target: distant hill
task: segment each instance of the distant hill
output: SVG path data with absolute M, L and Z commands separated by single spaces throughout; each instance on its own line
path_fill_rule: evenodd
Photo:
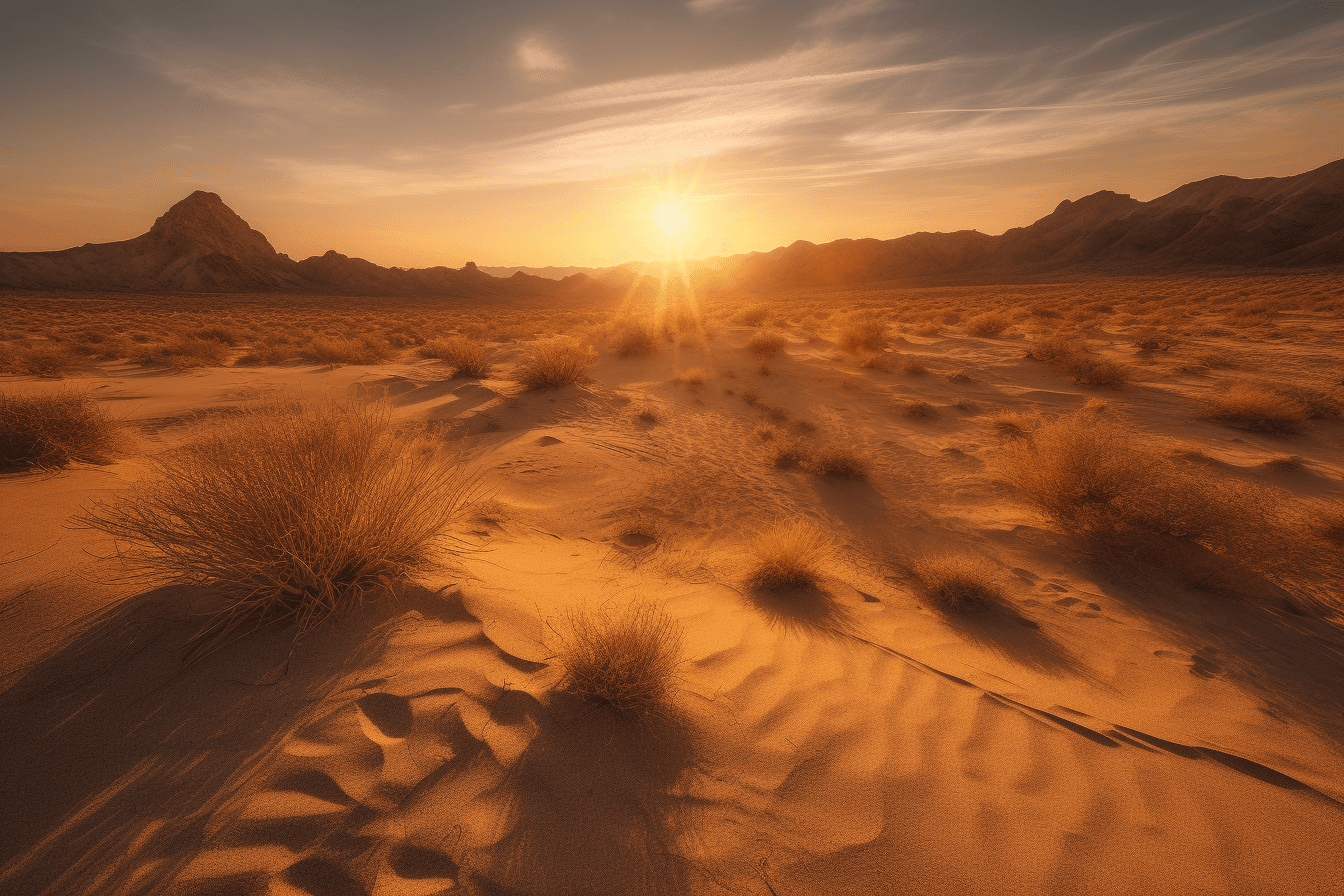
M 1253 179 L 1219 176 L 1188 184 L 1146 203 L 1106 190 L 1059 204 L 1052 213 L 1031 224 L 994 237 L 972 230 L 949 233 L 917 233 L 890 240 L 844 239 L 819 245 L 801 241 L 771 251 L 686 262 L 698 289 L 756 291 L 783 287 L 852 285 L 951 274 L 1037 274 L 1075 270 L 1126 274 L 1208 267 L 1298 268 L 1344 265 L 1344 159 L 1296 176 Z M 307 292 L 342 295 L 479 297 L 485 298 L 578 296 L 609 299 L 637 289 L 643 292 L 660 288 L 656 277 L 638 277 L 645 266 L 632 262 L 609 268 L 450 268 L 392 269 L 332 251 L 297 262 L 278 252 L 215 194 L 198 191 L 171 207 L 144 235 L 128 240 L 47 252 L 0 252 L 0 287 L 40 290 L 112 290 L 146 292 Z
M 146 233 L 133 239 L 47 252 L 0 252 L 0 287 L 40 290 L 166 292 L 307 292 L 338 295 L 387 296 L 431 296 L 496 298 L 583 295 L 604 298 L 614 294 L 614 288 L 579 273 L 556 281 L 519 273 L 506 279 L 491 277 L 471 263 L 460 269 L 437 267 L 422 269 L 388 268 L 332 251 L 297 262 L 275 251 L 265 236 L 253 229 L 214 193 L 196 191 L 170 208 Z
M 994 237 L 973 230 L 950 233 L 918 233 L 890 240 L 841 240 L 819 245 L 803 241 L 768 252 L 734 256 L 700 279 L 702 287 L 755 290 L 793 286 L 849 285 L 948 274 L 1034 274 L 1072 270 L 1105 273 L 1159 272 L 1207 266 L 1278 268 L 1344 265 L 1344 159 L 1303 174 L 1279 178 L 1242 179 L 1223 175 L 1188 184 L 1147 203 L 1104 190 L 1075 201 L 1063 200 L 1049 216 Z

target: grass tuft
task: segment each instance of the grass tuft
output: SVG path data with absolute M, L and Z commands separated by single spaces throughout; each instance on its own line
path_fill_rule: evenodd
M 346 613 L 433 564 L 445 554 L 445 533 L 468 501 L 472 482 L 458 462 L 427 440 L 398 435 L 385 406 L 377 404 L 308 407 L 294 402 L 256 406 L 208 431 L 201 439 L 151 460 L 151 475 L 114 502 L 98 502 L 80 518 L 81 523 L 112 535 L 119 543 L 119 556 L 142 575 L 208 588 L 226 599 L 226 607 L 197 635 L 198 650 L 263 623 L 294 624 L 299 638 L 328 616 Z
M 483 378 L 488 376 L 493 366 L 491 358 L 492 354 L 488 347 L 482 343 L 462 336 L 451 336 L 430 341 L 419 347 L 419 353 L 424 357 L 443 361 L 451 367 L 453 377 Z
M 571 337 L 559 336 L 539 341 L 530 345 L 514 372 L 514 380 L 530 389 L 542 389 L 557 388 L 578 382 L 596 359 L 596 354 L 591 347 Z
M 1209 417 L 1239 428 L 1274 434 L 1293 434 L 1301 431 L 1310 415 L 1310 408 L 1295 397 L 1254 384 L 1242 382 L 1234 384 L 1224 392 L 1209 400 Z
M 833 542 L 822 530 L 809 522 L 797 521 L 777 525 L 760 533 L 752 542 L 751 550 L 756 560 L 746 579 L 750 587 L 765 590 L 777 590 L 797 588 L 815 588 L 820 580 L 824 563 L 833 551 Z
M 997 569 L 982 559 L 966 555 L 944 554 L 925 557 L 915 562 L 912 567 L 927 599 L 940 609 L 951 611 L 982 609 L 1003 602 L 1004 596 Z
M 681 660 L 682 640 L 681 626 L 656 605 L 646 603 L 633 606 L 618 616 L 607 618 L 578 613 L 569 619 L 569 632 L 558 650 L 558 659 L 565 671 L 562 688 L 591 703 L 608 707 L 619 716 L 640 723 L 668 716 L 671 710 L 677 668 Z
M 787 343 L 787 338 L 782 333 L 767 330 L 754 333 L 746 345 L 746 349 L 750 352 L 763 360 L 771 358 L 778 354 Z
M 62 391 L 50 393 L 13 395 L 0 392 L 0 470 L 57 469 L 74 462 L 105 463 L 123 447 L 125 439 L 121 426 L 101 404 L 80 391 Z

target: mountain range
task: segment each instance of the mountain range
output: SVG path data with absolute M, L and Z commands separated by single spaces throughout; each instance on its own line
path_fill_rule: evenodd
M 917 233 L 890 240 L 844 239 L 818 245 L 802 240 L 781 248 L 692 264 L 698 289 L 756 291 L 797 286 L 844 286 L 944 275 L 1033 275 L 1057 272 L 1150 273 L 1217 267 L 1279 269 L 1344 265 L 1344 158 L 1300 175 L 1253 179 L 1219 176 L 1187 184 L 1146 203 L 1106 190 L 1060 205 L 1035 223 L 994 236 L 970 230 L 947 233 Z M 490 269 L 513 274 L 499 278 L 469 262 L 464 268 L 391 269 L 332 251 L 297 262 L 276 251 L 265 236 L 248 225 L 214 193 L 198 191 L 172 206 L 145 234 L 132 239 L 55 251 L 0 253 L 0 288 L 46 291 L 223 292 L 301 292 L 336 295 L 500 298 L 582 296 L 607 297 L 636 283 L 638 266 L 630 264 L 610 268 Z

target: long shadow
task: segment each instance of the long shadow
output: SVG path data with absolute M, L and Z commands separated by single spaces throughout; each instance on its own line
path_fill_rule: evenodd
M 686 821 L 676 788 L 692 768 L 695 755 L 693 733 L 688 723 L 674 715 L 640 724 L 614 717 L 609 710 L 557 692 L 537 714 L 541 728 L 519 759 L 506 784 L 510 795 L 509 831 L 499 843 L 483 887 L 487 892 L 540 894 L 582 893 L 594 896 L 624 896 L 635 893 L 662 896 L 685 893 L 688 886 L 686 862 L 671 851 Z
M 832 593 L 817 585 L 774 590 L 762 588 L 750 588 L 745 594 L 748 603 L 762 615 L 772 627 L 780 628 L 792 634 L 808 634 L 834 640 L 841 640 L 857 631 L 858 625 L 851 611 L 836 599 Z
M 298 709 L 328 693 L 334 681 L 360 662 L 369 641 L 367 627 L 352 617 L 291 649 L 290 632 L 263 630 L 224 647 L 186 667 L 182 661 L 201 620 L 183 609 L 193 596 L 184 589 L 161 588 L 114 606 L 52 655 L 30 668 L 0 698 L 0 737 L 5 756 L 0 775 L 0 892 L 33 895 L 105 891 L 154 893 L 155 875 L 129 885 L 132 868 L 194 850 L 203 840 L 207 804 L 241 767 L 295 721 Z
M 1071 675 L 1100 685 L 1100 679 L 1068 649 L 1041 630 L 1040 626 L 1006 603 L 994 602 L 985 607 L 962 610 L 939 610 L 939 614 L 945 623 L 962 638 L 1026 668 L 1049 675 Z

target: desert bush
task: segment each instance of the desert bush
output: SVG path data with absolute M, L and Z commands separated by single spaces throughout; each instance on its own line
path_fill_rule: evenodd
M 865 355 L 859 363 L 859 368 L 878 370 L 884 372 L 892 372 L 901 358 L 897 353 L 877 352 Z
M 945 378 L 950 382 L 960 384 L 965 384 L 974 383 L 975 379 L 962 369 L 946 373 Z
M 130 356 L 132 361 L 146 367 L 166 367 L 176 370 L 223 366 L 229 356 L 229 346 L 219 341 L 191 336 L 177 335 L 160 344 L 141 347 L 134 350 Z
M 1141 351 L 1168 351 L 1180 342 L 1179 338 L 1167 330 L 1153 327 L 1146 327 L 1139 330 L 1131 336 L 1131 343 Z
M 483 343 L 460 336 L 449 336 L 427 342 L 419 348 L 419 353 L 424 357 L 444 361 L 451 369 L 452 375 L 473 378 L 487 377 L 493 367 L 491 350 Z
M 911 565 L 926 598 L 940 609 L 951 611 L 981 609 L 1003 602 L 1004 596 L 999 574 L 991 564 L 979 558 L 967 555 L 941 554 L 921 558 Z
M 557 657 L 565 673 L 561 686 L 570 693 L 595 704 L 608 707 L 618 715 L 637 722 L 648 721 L 671 711 L 674 686 L 682 648 L 682 627 L 656 605 L 646 603 L 633 606 L 619 616 L 602 618 L 589 614 L 576 614 L 570 618 L 569 632 L 558 649 Z
M 1071 378 L 1076 384 L 1098 386 L 1122 386 L 1130 380 L 1131 368 L 1127 365 L 1100 357 L 1088 351 L 1084 343 L 1078 339 L 1058 334 L 1044 337 L 1033 344 L 1028 356 L 1045 363 L 1058 372 Z
M 809 459 L 810 453 L 808 447 L 795 439 L 787 438 L 765 440 L 774 442 L 769 454 L 772 464 L 779 469 L 793 469 Z
M 753 433 L 760 441 L 772 441 L 782 434 L 781 430 L 775 425 L 768 423 L 761 423 L 754 428 Z
M 1288 496 L 1248 482 L 1214 476 L 1205 468 L 1178 464 L 1106 415 L 1078 412 L 1040 425 L 1031 439 L 1012 443 L 1001 450 L 1000 469 L 1022 496 L 1068 530 L 1082 537 L 1102 552 L 1181 567 L 1184 541 L 1203 547 L 1225 567 L 1253 572 L 1319 606 L 1336 600 L 1342 572 L 1338 552 L 1324 549 L 1321 539 L 1310 531 L 1309 521 Z M 1218 571 L 1217 567 L 1199 580 L 1205 582 Z
M 591 347 L 570 337 L 560 336 L 539 341 L 529 346 L 514 372 L 514 380 L 530 389 L 541 389 L 556 388 L 578 382 L 596 359 L 596 354 Z
M 754 407 L 758 405 L 762 396 L 759 390 L 752 388 L 741 391 L 741 397 L 747 405 Z
M 768 304 L 758 304 L 741 309 L 730 319 L 735 323 L 746 326 L 759 327 L 769 318 L 773 310 Z
M 752 335 L 745 346 L 748 351 L 762 359 L 770 359 L 779 353 L 787 343 L 787 339 L 783 334 L 776 331 L 761 331 Z
M 652 327 L 633 321 L 624 321 L 615 328 L 608 341 L 610 349 L 618 358 L 641 357 L 653 354 L 657 349 L 657 335 Z
M 704 384 L 706 376 L 705 370 L 701 367 L 692 367 L 677 373 L 675 378 L 678 383 L 691 387 L 697 387 Z
M 982 337 L 992 337 L 1000 335 L 1012 322 L 1009 316 L 1001 312 L 989 311 L 967 318 L 963 324 L 967 333 L 973 336 Z
M 34 345 L 6 345 L 0 348 L 0 372 L 48 378 L 61 378 L 78 364 L 78 356 L 67 347 L 53 343 L 39 343 Z
M 76 390 L 35 394 L 7 394 L 0 391 L 0 469 L 9 470 L 34 468 L 51 469 L 63 467 L 73 462 L 105 463 L 124 446 L 125 438 L 120 425 L 108 412 L 104 405 Z
M 302 359 L 310 362 L 332 366 L 347 364 L 376 364 L 387 360 L 391 354 L 390 347 L 378 337 L 369 335 L 357 337 L 316 337 L 299 353 Z
M 398 436 L 385 406 L 379 404 L 303 406 L 295 401 L 255 407 L 215 426 L 200 439 L 151 460 L 151 474 L 116 501 L 95 503 L 78 521 L 115 537 L 119 556 L 141 575 L 209 588 L 226 599 L 225 608 L 206 624 L 195 641 L 199 649 L 257 625 L 272 623 L 295 625 L 298 638 L 329 615 L 346 613 L 440 559 L 447 552 L 446 531 L 469 499 L 472 481 L 460 464 L 427 439 Z
M 883 317 L 873 312 L 854 312 L 846 316 L 838 335 L 838 341 L 842 348 L 851 352 L 880 352 L 887 343 L 887 323 Z
M 1029 417 L 1015 410 L 1004 410 L 997 414 L 991 421 L 991 425 L 1000 437 L 1016 439 L 1025 437 L 1034 430 L 1039 421 L 1034 417 Z
M 815 587 L 821 578 L 823 565 L 833 550 L 832 540 L 820 529 L 805 520 L 776 525 L 760 533 L 752 542 L 751 548 L 755 561 L 746 578 L 747 586 L 765 590 Z
M 869 461 L 861 452 L 839 446 L 819 446 L 809 451 L 801 462 L 804 468 L 815 475 L 835 478 L 852 479 L 862 479 L 867 477 L 870 467 Z
M 914 376 L 922 376 L 929 372 L 928 368 L 919 360 L 913 357 L 908 357 L 903 361 L 901 369 L 904 374 Z
M 255 366 L 275 366 L 298 358 L 299 354 L 298 348 L 283 341 L 273 341 L 267 340 L 255 344 L 234 362 L 234 366 L 250 367 Z
M 1209 417 L 1228 423 L 1239 428 L 1275 434 L 1288 434 L 1300 432 L 1310 414 L 1309 408 L 1295 397 L 1255 384 L 1243 382 L 1233 384 L 1224 392 L 1209 399 Z
M 657 408 L 651 405 L 645 405 L 640 406 L 636 413 L 636 419 L 642 422 L 650 425 L 659 423 L 661 420 L 661 416 Z
M 215 341 L 231 347 L 236 346 L 243 340 L 242 334 L 234 328 L 220 325 L 202 327 L 190 335 L 196 338 Z
M 911 400 L 903 403 L 901 407 L 901 412 L 904 416 L 912 418 L 931 419 L 937 419 L 940 415 L 938 411 L 932 404 L 927 402 L 918 400 Z

